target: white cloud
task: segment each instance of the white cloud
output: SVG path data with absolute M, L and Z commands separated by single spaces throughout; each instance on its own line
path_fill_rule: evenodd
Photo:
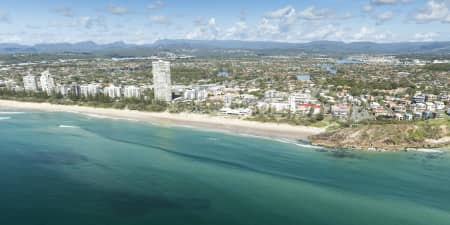
M 357 29 L 345 28 L 341 28 L 338 22 L 327 20 L 331 18 L 341 19 L 351 17 L 351 14 L 346 14 L 341 17 L 336 16 L 331 10 L 321 9 L 317 9 L 314 7 L 309 7 L 298 13 L 295 8 L 288 6 L 268 13 L 264 16 L 257 26 L 252 26 L 243 21 L 238 21 L 218 36 L 225 39 L 264 40 L 277 41 L 290 41 L 294 42 L 303 41 L 326 40 L 341 41 L 386 41 L 393 40 L 393 33 L 386 31 L 381 31 L 365 26 Z M 203 37 L 212 36 L 207 34 L 205 27 L 215 25 L 215 23 L 211 24 L 206 23 L 204 19 L 196 22 L 202 28 L 190 33 L 189 37 Z M 386 21 L 392 19 L 396 14 L 391 11 L 379 14 L 378 19 L 381 21 Z M 296 25 L 302 20 L 302 24 Z
M 282 19 L 282 18 L 295 16 L 296 12 L 295 8 L 291 6 L 287 6 L 283 8 L 267 13 L 266 16 L 267 18 L 276 19 Z
M 199 17 L 193 20 L 194 27 L 195 26 L 203 26 L 207 24 L 208 22 L 205 18 L 201 17 Z
M 339 19 L 343 19 L 344 20 L 353 18 L 353 14 L 349 12 L 346 13 L 339 17 Z
M 394 35 L 390 32 L 386 31 L 380 32 L 373 28 L 365 26 L 362 26 L 358 31 L 349 37 L 349 40 L 354 41 L 374 41 L 379 42 L 390 41 L 393 39 Z
M 0 22 L 5 23 L 11 23 L 11 19 L 9 13 L 5 11 L 0 10 Z
M 238 21 L 240 22 L 236 22 L 233 26 L 226 30 L 225 37 L 229 39 L 248 39 L 250 34 L 248 33 L 250 32 L 246 22 L 242 21 Z
M 379 13 L 374 16 L 377 21 L 377 23 L 378 25 L 390 20 L 394 18 L 395 17 L 395 13 L 392 11 L 387 11 Z
M 411 2 L 413 0 L 371 0 L 370 2 L 362 7 L 362 11 L 366 13 L 372 12 L 375 8 L 375 7 L 384 6 L 390 6 L 398 4 L 406 4 Z
M 80 22 L 83 27 L 87 29 L 88 29 L 92 28 L 93 24 L 93 21 L 91 17 L 87 16 L 84 16 L 80 18 Z
M 268 35 L 276 35 L 280 33 L 279 28 L 277 25 L 272 23 L 269 19 L 263 18 L 259 25 L 258 26 L 258 30 L 259 34 L 263 36 Z
M 371 4 L 376 5 L 390 5 L 395 4 L 401 1 L 397 0 L 371 0 Z
M 343 35 L 343 32 L 335 26 L 331 24 L 327 24 L 327 25 L 319 27 L 317 27 L 313 29 L 308 32 L 303 32 L 300 37 L 301 39 L 309 41 L 319 40 L 323 40 L 339 38 Z
M 362 10 L 364 12 L 372 12 L 373 10 L 373 5 L 369 4 L 368 4 L 364 6 L 363 5 Z
M 2 43 L 23 43 L 25 42 L 24 38 L 24 34 L 22 33 L 0 33 L 0 38 L 2 41 Z
M 103 31 L 107 30 L 108 28 L 105 18 L 103 16 L 93 17 L 88 16 L 84 16 L 79 18 L 79 23 L 83 28 L 87 29 L 91 29 L 96 28 Z M 74 25 L 70 25 L 68 26 L 72 26 Z
M 320 20 L 332 17 L 334 13 L 331 10 L 327 9 L 317 9 L 313 6 L 312 6 L 305 9 L 299 13 L 299 17 L 306 20 Z
M 326 38 L 328 32 L 326 27 L 316 33 L 312 32 L 299 32 L 297 24 L 299 21 L 310 22 L 316 21 L 317 22 L 327 20 L 332 18 L 339 20 L 347 19 L 352 17 L 351 13 L 346 13 L 339 17 L 331 10 L 326 8 L 320 9 L 313 6 L 308 7 L 303 10 L 298 12 L 293 6 L 287 6 L 268 13 L 267 13 L 256 28 L 249 36 L 265 40 L 276 40 L 280 41 L 287 40 L 292 41 L 298 39 L 299 34 L 307 35 L 308 39 L 318 35 L 321 38 Z
M 433 41 L 440 35 L 434 32 L 426 32 L 424 33 L 416 33 L 414 36 L 414 40 L 419 41 Z
M 57 8 L 50 10 L 53 12 L 61 16 L 68 17 L 74 17 L 75 15 L 75 14 L 72 8 L 66 7 L 59 7 L 61 8 Z
M 164 2 L 161 0 L 157 0 L 147 6 L 148 9 L 153 10 L 160 8 L 164 6 Z
M 113 5 L 109 5 L 107 8 L 108 11 L 113 14 L 117 15 L 121 15 L 128 14 L 130 12 L 128 8 L 123 6 Z
M 409 3 L 413 0 L 372 0 L 369 2 L 373 5 L 379 6 L 380 5 L 392 5 L 400 3 Z
M 239 16 L 239 20 L 242 21 L 246 21 L 247 17 L 247 11 L 245 9 L 241 9 Z
M 220 31 L 216 24 L 216 20 L 213 16 L 205 23 L 198 23 L 193 31 L 189 32 L 185 35 L 185 38 L 190 39 L 199 39 L 206 40 L 217 39 L 219 35 Z
M 358 32 L 354 34 L 353 33 L 353 38 L 357 40 L 361 40 L 366 38 L 370 35 L 374 34 L 375 33 L 374 29 L 366 27 L 367 26 L 364 26 L 360 28 L 359 32 Z
M 211 26 L 215 26 L 216 24 L 216 19 L 214 18 L 210 18 L 208 22 L 208 25 Z
M 296 24 L 298 17 L 297 13 L 295 8 L 291 6 L 286 6 L 286 7 L 267 13 L 259 25 L 263 32 L 265 33 L 270 30 L 270 33 L 286 33 L 292 30 L 292 29 Z
M 365 12 L 369 12 L 373 11 L 374 7 L 372 6 L 374 5 L 368 4 L 364 6 L 363 6 L 362 10 Z
M 260 19 L 256 21 L 247 19 L 247 12 L 237 10 L 234 14 L 234 21 L 223 21 L 229 26 L 225 26 L 214 18 L 199 18 L 194 21 L 194 25 L 183 23 L 178 24 L 174 22 L 182 17 L 171 17 L 167 14 L 147 11 L 163 7 L 165 3 L 161 0 L 149 0 L 150 5 L 143 5 L 145 11 L 134 11 L 126 5 L 106 5 L 95 14 L 75 15 L 73 9 L 65 7 L 50 9 L 54 16 L 48 20 L 48 27 L 44 21 L 43 27 L 27 26 L 25 22 L 22 28 L 28 32 L 23 38 L 18 33 L 6 35 L 3 40 L 51 41 L 56 40 L 87 40 L 91 39 L 96 41 L 117 40 L 134 41 L 139 43 L 159 38 L 220 39 L 278 41 L 298 42 L 319 40 L 342 41 L 375 41 L 379 42 L 416 40 L 417 41 L 448 40 L 448 32 L 442 31 L 438 24 L 434 26 L 406 24 L 407 28 L 396 31 L 395 35 L 374 24 L 381 24 L 400 17 L 406 10 L 398 8 L 408 1 L 400 0 L 367 0 L 357 7 L 363 6 L 362 10 L 368 14 L 360 21 L 356 21 L 362 17 L 356 18 L 356 11 L 338 11 L 331 8 L 323 8 L 318 5 L 300 8 L 288 5 L 260 15 Z M 424 7 L 410 13 L 408 19 L 418 23 L 439 22 L 450 22 L 450 0 L 425 0 Z M 10 22 L 10 17 L 8 13 L 0 10 L 0 22 Z M 143 17 L 156 26 L 144 27 L 143 23 L 133 23 Z M 130 20 L 110 15 L 122 15 L 127 13 L 133 16 L 140 16 Z M 168 25 L 174 25 L 169 29 L 157 29 L 166 27 L 155 24 Z M 110 31 L 105 20 L 110 20 L 111 24 Z M 53 35 L 45 38 L 43 31 Z M 194 20 L 188 14 L 183 19 Z M 36 40 L 32 39 L 30 34 L 36 34 Z M 74 18 L 70 19 L 61 18 L 57 15 Z M 395 22 L 388 25 L 398 26 Z M 353 18 L 347 22 L 343 20 Z M 157 31 L 161 33 L 154 35 Z
M 441 2 L 433 0 L 432 0 L 428 2 L 427 3 L 425 8 L 424 8 L 414 15 L 414 18 L 417 23 L 426 23 L 434 21 L 449 22 L 450 22 L 450 10 L 448 4 L 445 2 Z
M 30 29 L 37 29 L 35 30 L 40 29 L 42 28 L 39 26 L 29 24 L 25 26 L 27 27 L 25 28 Z
M 150 18 L 151 22 L 158 24 L 166 25 L 170 25 L 171 23 L 171 21 L 169 17 L 161 15 L 157 15 L 155 16 L 151 16 Z

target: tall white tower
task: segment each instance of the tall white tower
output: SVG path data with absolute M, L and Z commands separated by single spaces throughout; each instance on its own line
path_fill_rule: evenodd
M 23 75 L 23 80 L 24 88 L 26 91 L 35 92 L 39 89 L 38 88 L 36 77 L 30 73 L 28 75 L 24 76 Z
M 171 81 L 170 62 L 166 61 L 158 60 L 160 61 L 154 61 L 152 64 L 153 79 L 154 89 L 155 98 L 156 100 L 168 102 L 172 100 Z
M 55 88 L 54 80 L 53 79 L 48 69 L 41 74 L 41 75 L 40 79 L 42 91 L 48 93 L 46 94 L 51 95 L 53 92 Z

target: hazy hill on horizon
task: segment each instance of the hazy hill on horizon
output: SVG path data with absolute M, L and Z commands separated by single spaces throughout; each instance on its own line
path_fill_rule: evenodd
M 174 39 L 159 40 L 151 44 L 136 45 L 123 42 L 117 42 L 106 44 L 99 44 L 90 41 L 86 42 L 70 43 L 48 43 L 32 45 L 26 45 L 7 43 L 0 43 L 0 54 L 28 53 L 95 53 L 123 55 L 141 55 L 147 51 L 150 53 L 157 51 L 192 52 L 216 52 L 220 50 L 226 51 L 237 49 L 253 51 L 257 54 L 267 54 L 272 51 L 278 53 L 282 52 L 293 53 L 341 54 L 422 54 L 438 53 L 441 54 L 450 54 L 450 42 L 410 42 L 388 43 L 362 42 L 352 42 L 348 43 L 333 41 L 316 41 L 304 43 L 271 42 L 257 41 L 219 40 L 196 40 Z

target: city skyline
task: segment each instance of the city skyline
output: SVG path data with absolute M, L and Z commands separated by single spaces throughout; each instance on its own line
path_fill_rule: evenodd
M 310 1 L 295 1 L 287 0 L 274 2 L 244 1 L 211 2 L 202 0 L 192 1 L 167 0 L 106 1 L 83 1 L 71 2 L 55 0 L 46 0 L 37 5 L 28 0 L 19 0 L 0 5 L 0 39 L 2 43 L 13 43 L 26 44 L 93 41 L 99 43 L 108 43 L 120 41 L 135 44 L 147 44 L 162 39 L 230 40 L 259 41 L 304 42 L 323 40 L 353 42 L 363 41 L 382 42 L 424 41 L 450 41 L 450 0 L 367 0 L 353 1 L 327 0 L 318 2 Z

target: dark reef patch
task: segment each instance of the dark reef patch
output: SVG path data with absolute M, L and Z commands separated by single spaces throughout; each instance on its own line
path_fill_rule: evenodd
M 328 155 L 335 158 L 339 158 L 344 159 L 342 158 L 358 159 L 362 159 L 362 157 L 358 156 L 354 153 L 350 151 L 344 150 L 333 150 L 335 151 L 331 151 L 330 155 L 329 153 Z
M 114 213 L 127 217 L 142 216 L 149 214 L 154 213 L 161 210 L 205 210 L 209 209 L 211 204 L 209 200 L 205 199 L 195 198 L 191 199 L 187 199 L 171 198 L 160 195 L 149 196 L 145 195 L 138 194 L 130 192 L 111 192 L 106 195 L 109 205 Z
M 25 159 L 30 162 L 33 163 L 40 164 L 61 165 L 75 165 L 81 163 L 85 163 L 89 162 L 89 159 L 85 156 L 78 154 L 69 152 L 65 152 L 61 151 L 59 152 L 37 151 L 39 152 L 28 153 Z

